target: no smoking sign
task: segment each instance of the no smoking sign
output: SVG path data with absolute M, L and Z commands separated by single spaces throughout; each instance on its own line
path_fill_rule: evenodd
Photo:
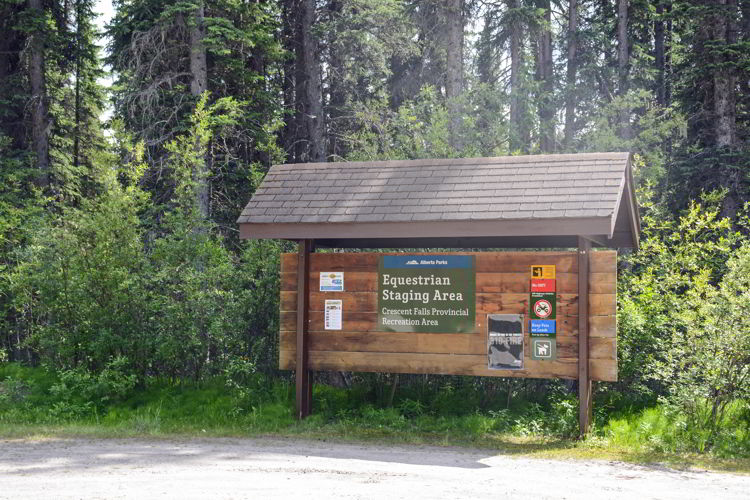
M 556 294 L 553 292 L 532 292 L 530 298 L 530 315 L 531 319 L 556 319 Z

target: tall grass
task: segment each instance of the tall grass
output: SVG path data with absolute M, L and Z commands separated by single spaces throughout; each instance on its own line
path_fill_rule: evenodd
M 348 390 L 319 384 L 314 386 L 314 413 L 301 423 L 294 418 L 294 386 L 287 382 L 258 375 L 251 381 L 253 391 L 243 390 L 221 378 L 200 383 L 151 378 L 145 388 L 134 388 L 126 395 L 98 404 L 59 394 L 60 375 L 43 369 L 0 364 L 0 436 L 18 436 L 49 433 L 66 435 L 137 436 L 205 435 L 220 436 L 292 435 L 317 438 L 370 439 L 398 442 L 450 444 L 499 447 L 507 450 L 511 443 L 523 442 L 559 449 L 582 447 L 590 449 L 617 449 L 634 455 L 697 453 L 723 458 L 740 457 L 750 458 L 750 404 L 737 401 L 726 412 L 718 439 L 696 433 L 684 417 L 664 405 L 643 409 L 618 408 L 597 413 L 593 437 L 584 443 L 576 443 L 578 408 L 574 397 L 563 394 L 534 401 L 516 398 L 510 406 L 505 396 L 482 410 L 476 403 L 476 395 L 467 389 L 429 390 L 423 387 L 405 387 L 389 406 L 384 405 L 372 385 L 358 384 Z
M 722 420 L 718 425 L 719 432 L 713 437 L 707 429 L 697 429 L 691 425 L 685 416 L 678 413 L 671 407 L 662 405 L 617 418 L 610 418 L 598 433 L 612 445 L 633 450 L 677 453 L 688 452 L 705 453 L 709 451 L 714 455 L 722 458 L 741 457 L 750 457 L 750 404 L 745 401 L 735 401 L 728 407 Z

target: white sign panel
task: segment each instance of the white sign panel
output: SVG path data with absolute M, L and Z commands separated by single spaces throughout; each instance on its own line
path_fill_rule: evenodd
M 344 291 L 344 272 L 335 272 L 330 271 L 326 272 L 320 272 L 320 291 Z
M 342 300 L 325 300 L 324 314 L 325 322 L 324 330 L 342 330 L 342 308 L 343 310 Z

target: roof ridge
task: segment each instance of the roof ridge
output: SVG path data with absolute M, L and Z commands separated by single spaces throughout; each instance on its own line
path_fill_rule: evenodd
M 517 164 L 555 161 L 560 162 L 580 161 L 584 160 L 615 161 L 627 161 L 631 153 L 625 152 L 587 152 L 581 153 L 549 154 L 458 158 L 430 158 L 406 160 L 374 160 L 350 161 L 298 163 L 275 164 L 271 167 L 286 170 L 292 170 L 301 168 L 310 169 L 345 168 L 370 168 L 374 167 L 389 168 L 400 168 L 434 166 L 489 165 L 507 163 Z

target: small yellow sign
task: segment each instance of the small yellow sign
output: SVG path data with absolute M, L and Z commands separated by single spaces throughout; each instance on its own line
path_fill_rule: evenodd
M 556 279 L 555 272 L 555 265 L 531 265 L 531 279 Z

